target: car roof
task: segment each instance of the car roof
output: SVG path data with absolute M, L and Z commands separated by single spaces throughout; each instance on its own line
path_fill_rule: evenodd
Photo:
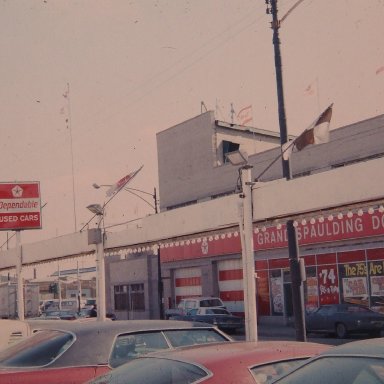
M 384 338 L 373 338 L 371 339 L 367 339 L 349 342 L 338 346 L 336 346 L 325 352 L 320 355 L 335 356 L 347 355 L 352 356 L 364 356 L 379 357 L 384 358 Z
M 172 320 L 137 320 L 99 321 L 95 320 L 91 321 L 63 320 L 28 320 L 32 332 L 38 330 L 53 330 L 64 331 L 73 333 L 76 337 L 76 348 L 70 348 L 58 359 L 50 364 L 50 367 L 56 367 L 73 365 L 76 360 L 80 365 L 95 364 L 103 365 L 108 364 L 108 360 L 114 339 L 119 335 L 132 332 L 168 331 L 172 330 L 192 329 L 212 329 L 227 338 L 228 342 L 233 342 L 233 339 L 222 332 L 211 324 L 196 322 Z
M 206 323 L 189 321 L 169 320 L 122 320 L 110 321 L 112 320 L 98 321 L 95 319 L 87 320 L 75 320 L 71 321 L 65 320 L 31 320 L 27 321 L 32 330 L 41 329 L 60 329 L 75 332 L 82 332 L 87 331 L 91 332 L 98 331 L 109 331 L 115 333 L 118 331 L 124 332 L 156 330 L 173 329 L 193 328 L 200 327 L 198 328 L 207 327 L 212 328 L 214 325 Z
M 236 366 L 245 366 L 250 367 L 258 363 L 272 362 L 277 360 L 293 358 L 306 358 L 322 352 L 330 348 L 330 346 L 325 344 L 293 341 L 260 341 L 256 342 L 240 341 L 236 341 L 231 343 L 222 343 L 199 345 L 187 347 L 182 347 L 167 351 L 154 353 L 144 357 L 160 357 L 190 362 L 203 365 L 209 368 L 231 365 L 236 369 Z
M 180 300 L 197 300 L 195 301 L 208 300 L 217 299 L 222 300 L 218 297 L 206 296 L 203 296 L 199 297 L 185 297 Z

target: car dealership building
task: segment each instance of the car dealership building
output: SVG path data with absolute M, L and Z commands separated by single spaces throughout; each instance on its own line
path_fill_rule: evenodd
M 252 232 L 254 252 L 257 314 L 261 317 L 288 319 L 292 316 L 292 300 L 286 227 L 287 220 L 294 220 L 300 255 L 305 262 L 306 278 L 304 285 L 305 306 L 309 309 L 325 303 L 356 302 L 383 311 L 384 305 L 384 178 L 380 177 L 384 166 L 384 114 L 337 129 L 331 126 L 330 141 L 324 144 L 309 146 L 291 155 L 292 180 L 283 180 L 279 133 L 252 127 L 241 126 L 216 120 L 213 111 L 208 111 L 157 134 L 160 211 L 133 223 L 126 230 L 105 233 L 103 245 L 105 260 L 106 311 L 115 313 L 119 319 L 158 318 L 162 309 L 176 305 L 183 296 L 220 296 L 232 313 L 244 313 L 242 249 L 241 213 L 239 209 L 241 198 L 239 168 L 226 161 L 226 153 L 238 150 L 247 151 L 252 180 Z M 93 257 L 96 253 L 95 245 L 90 242 L 85 231 L 22 246 L 24 268 L 65 258 Z M 0 252 L 0 272 L 14 268 L 17 252 L 12 249 Z
M 315 175 L 320 179 L 324 191 L 296 191 L 303 194 L 309 208 L 304 212 L 295 212 L 285 216 L 282 212 L 253 223 L 253 239 L 256 275 L 257 307 L 258 316 L 279 316 L 288 319 L 292 314 L 292 302 L 287 235 L 285 226 L 287 218 L 294 218 L 300 254 L 305 263 L 306 279 L 304 283 L 306 309 L 329 303 L 350 302 L 361 303 L 384 312 L 384 208 L 379 195 L 374 201 L 365 195 L 358 179 L 353 182 L 359 198 L 340 206 L 338 197 L 345 192 L 333 183 L 333 174 L 339 170 L 361 165 L 373 170 L 376 161 L 384 156 L 384 115 L 336 129 L 331 129 L 330 143 L 310 146 L 299 152 L 293 152 L 291 160 L 294 180 L 309 179 Z M 257 181 L 254 188 L 263 183 L 279 183 L 282 177 L 281 159 L 273 163 L 280 153 L 278 134 L 260 129 L 229 124 L 215 120 L 213 112 L 208 112 L 157 134 L 159 167 L 160 205 L 162 212 L 188 206 L 194 206 L 238 192 L 236 167 L 226 162 L 225 153 L 242 148 L 249 154 L 248 162 L 252 167 L 252 179 Z M 164 278 L 166 305 L 175 305 L 182 297 L 200 295 L 220 296 L 230 310 L 236 313 L 243 313 L 244 307 L 241 243 L 238 225 L 174 238 L 161 245 L 162 274 Z M 316 203 L 320 196 L 316 192 L 329 195 L 329 204 L 320 210 Z M 268 204 L 274 204 L 274 196 L 269 196 Z M 199 220 L 192 215 L 184 220 Z M 281 202 L 285 196 L 275 196 Z M 289 206 L 291 202 L 288 198 L 284 203 Z M 380 178 L 376 172 L 372 177 Z

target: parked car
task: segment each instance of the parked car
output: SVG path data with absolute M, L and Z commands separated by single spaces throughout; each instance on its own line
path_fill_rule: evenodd
M 70 320 L 74 320 L 78 318 L 79 318 L 79 316 L 77 312 L 72 310 L 53 310 L 44 313 L 37 319 L 51 319 Z
M 95 304 L 96 306 L 97 302 L 96 298 L 84 298 L 86 299 L 82 299 L 82 308 L 91 309 Z
M 374 339 L 362 340 L 350 342 L 330 349 L 309 360 L 299 367 L 294 369 L 292 372 L 285 375 L 274 383 L 279 384 L 321 384 L 325 383 L 338 384 L 380 384 L 384 383 L 384 338 L 376 338 Z
M 0 352 L 0 383 L 26 384 L 45 383 L 55 384 L 82 383 L 108 371 L 130 360 L 151 352 L 187 345 L 209 343 L 229 343 L 234 341 L 216 327 L 209 324 L 164 320 L 94 321 L 31 320 L 29 322 L 33 335 Z
M 44 310 L 42 310 L 43 314 L 44 312 L 46 313 L 54 311 L 62 310 L 69 311 L 74 311 L 74 312 L 78 311 L 79 303 L 78 305 L 78 300 L 74 299 L 64 299 L 60 300 L 56 299 L 51 299 L 53 300 L 48 300 L 44 305 Z
M 163 353 L 152 354 L 129 362 L 90 382 L 90 384 L 168 384 L 172 383 L 183 384 L 199 383 L 210 384 L 223 384 L 227 383 L 242 384 L 254 384 L 265 383 L 301 363 L 305 360 L 329 348 L 328 345 L 313 343 L 305 343 L 294 341 L 262 341 L 260 342 L 236 342 L 227 344 L 198 346 L 183 348 Z
M 92 307 L 90 308 L 82 308 L 79 313 L 78 311 L 78 316 L 81 318 L 90 318 L 95 317 L 92 313 Z M 106 314 L 106 318 L 108 318 L 112 320 L 117 320 L 116 315 L 113 313 L 109 313 L 111 312 L 107 313 Z M 96 313 L 97 315 L 97 312 Z
M 188 298 L 182 298 L 176 308 L 172 309 L 167 309 L 165 312 L 165 317 L 168 319 L 174 316 L 183 316 L 187 314 L 190 310 L 195 309 L 210 307 L 216 307 L 225 308 L 224 304 L 220 298 L 216 297 L 192 297 Z
M 306 319 L 306 329 L 307 333 L 325 333 L 334 334 L 339 338 L 344 338 L 353 333 L 367 333 L 372 336 L 379 337 L 384 327 L 384 315 L 380 313 L 373 311 L 366 307 L 354 304 L 333 304 L 320 306 L 318 309 L 311 313 L 307 314 Z
M 242 317 L 236 316 L 230 313 L 227 309 L 218 307 L 218 308 L 201 307 L 199 308 L 191 309 L 186 315 L 182 316 L 177 316 L 171 317 L 171 319 L 182 320 L 197 321 L 214 324 L 220 329 L 228 333 L 233 333 L 239 330 L 244 328 L 244 320 Z

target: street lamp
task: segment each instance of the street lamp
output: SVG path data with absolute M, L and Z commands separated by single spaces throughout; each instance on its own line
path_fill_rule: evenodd
M 246 341 L 257 341 L 257 319 L 256 298 L 255 265 L 253 247 L 253 231 L 252 208 L 252 185 L 254 184 L 251 180 L 251 172 L 252 166 L 248 164 L 248 157 L 246 152 L 239 150 L 233 152 L 227 153 L 226 157 L 231 164 L 236 166 L 240 166 L 239 170 L 241 181 L 241 192 L 239 196 L 241 199 L 240 205 L 239 220 L 240 235 L 242 250 L 243 280 L 244 290 L 245 329 L 246 337 Z
M 123 189 L 139 198 L 151 207 L 152 207 L 157 215 L 158 212 L 158 207 L 157 192 L 155 187 L 153 194 L 149 192 L 140 189 L 124 187 Z M 157 246 L 156 255 L 157 259 L 158 275 L 158 295 L 159 315 L 160 319 L 164 319 L 163 296 L 163 286 L 161 270 L 161 263 L 160 248 L 161 247 Z M 99 214 L 100 210 L 102 210 L 101 206 L 97 204 L 94 204 L 86 208 L 90 209 L 95 215 Z M 155 203 L 152 204 L 144 198 L 137 193 L 142 193 L 148 195 L 152 197 Z M 99 189 L 102 187 L 111 187 L 111 185 L 105 184 L 101 184 L 93 183 L 92 185 L 95 189 Z M 92 211 L 90 207 L 92 207 Z
M 89 229 L 88 232 L 88 244 L 96 244 L 96 255 L 97 277 L 97 320 L 102 321 L 106 319 L 105 292 L 105 270 L 104 247 L 104 235 L 101 230 L 100 225 L 104 215 L 104 210 L 105 206 L 103 207 L 99 204 L 92 204 L 87 206 L 87 209 L 99 217 L 97 228 Z

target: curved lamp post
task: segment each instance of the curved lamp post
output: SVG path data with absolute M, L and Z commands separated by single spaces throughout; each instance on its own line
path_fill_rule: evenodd
M 158 212 L 158 205 L 157 192 L 155 187 L 153 194 L 149 192 L 140 189 L 125 187 L 123 189 L 141 199 L 153 209 L 154 209 L 156 215 Z M 156 254 L 157 258 L 158 276 L 158 295 L 159 315 L 160 319 L 164 319 L 163 296 L 163 286 L 161 270 L 161 264 L 160 247 L 157 247 Z M 93 183 L 92 185 L 95 189 L 99 189 L 102 187 L 112 187 L 108 184 L 101 184 Z M 138 193 L 141 193 L 152 197 L 154 202 L 153 204 L 148 201 Z M 100 207 L 94 207 L 93 213 L 97 215 L 101 208 L 103 207 L 99 206 Z M 90 209 L 89 207 L 86 208 Z M 105 290 L 105 283 L 104 288 Z

